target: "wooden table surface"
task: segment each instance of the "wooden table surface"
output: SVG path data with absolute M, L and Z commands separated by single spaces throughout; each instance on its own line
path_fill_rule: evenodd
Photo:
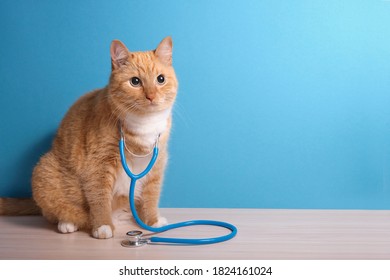
M 253 209 L 170 209 L 161 209 L 161 213 L 171 222 L 176 222 L 193 219 L 214 219 L 232 223 L 238 227 L 238 235 L 230 241 L 211 245 L 193 246 L 161 245 L 148 245 L 137 248 L 125 248 L 120 245 L 120 241 L 125 238 L 126 232 L 137 228 L 131 221 L 116 227 L 114 239 L 98 240 L 91 237 L 89 232 L 82 231 L 70 234 L 61 234 L 57 232 L 55 225 L 50 224 L 41 216 L 6 217 L 0 216 L 0 259 L 138 259 L 142 260 L 153 259 L 171 259 L 175 260 L 202 259 L 220 259 L 224 260 L 233 259 L 254 259 L 283 260 L 296 259 L 302 260 L 311 259 L 339 260 L 344 259 L 390 259 L 390 211 L 364 210 L 275 210 Z M 170 231 L 160 235 L 186 238 L 195 237 L 210 237 L 227 233 L 227 230 L 213 227 L 198 226 Z

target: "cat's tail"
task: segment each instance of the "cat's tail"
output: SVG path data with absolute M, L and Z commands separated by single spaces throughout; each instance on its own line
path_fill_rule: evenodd
M 42 214 L 40 209 L 32 198 L 0 198 L 0 215 L 16 216 L 31 215 L 38 215 Z

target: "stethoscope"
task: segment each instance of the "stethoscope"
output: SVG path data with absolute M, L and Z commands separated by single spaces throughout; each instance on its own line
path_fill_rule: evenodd
M 221 227 L 231 230 L 229 234 L 217 237 L 196 239 L 182 238 L 170 238 L 154 236 L 152 237 L 147 237 L 143 235 L 142 231 L 136 230 L 127 232 L 127 238 L 121 242 L 121 245 L 125 247 L 138 247 L 146 244 L 155 243 L 166 243 L 187 244 L 198 245 L 211 244 L 226 241 L 232 239 L 237 233 L 237 228 L 233 225 L 225 222 L 210 220 L 193 220 L 171 224 L 160 227 L 152 227 L 142 222 L 137 213 L 135 206 L 135 196 L 134 198 L 136 182 L 140 179 L 147 175 L 154 165 L 158 156 L 158 144 L 159 136 L 158 136 L 153 148 L 152 156 L 150 162 L 144 170 L 138 174 L 133 174 L 127 164 L 125 153 L 125 138 L 121 127 L 120 129 L 121 137 L 119 143 L 119 148 L 122 165 L 125 171 L 130 178 L 130 182 L 129 199 L 131 212 L 137 224 L 141 227 L 151 232 L 158 233 L 173 229 L 190 226 L 201 225 L 207 225 Z

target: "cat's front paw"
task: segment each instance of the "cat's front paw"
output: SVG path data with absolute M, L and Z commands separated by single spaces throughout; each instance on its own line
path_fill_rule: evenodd
M 168 223 L 168 222 L 166 218 L 164 217 L 159 217 L 156 223 L 153 224 L 152 227 L 158 227 L 156 228 L 161 227 L 169 224 Z
M 70 222 L 66 222 L 60 221 L 58 224 L 58 228 L 59 232 L 64 233 L 70 233 L 74 232 L 78 230 L 78 228 L 75 224 Z
M 100 227 L 93 229 L 92 233 L 93 237 L 97 238 L 98 239 L 105 239 L 112 238 L 113 236 L 113 231 L 110 225 L 101 225 Z

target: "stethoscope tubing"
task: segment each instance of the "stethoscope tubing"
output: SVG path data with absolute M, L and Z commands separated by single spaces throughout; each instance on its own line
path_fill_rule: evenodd
M 157 144 L 153 149 L 153 153 L 150 161 L 145 170 L 138 174 L 133 174 L 129 168 L 126 160 L 124 139 L 121 137 L 119 144 L 120 150 L 120 154 L 122 165 L 126 173 L 130 178 L 130 188 L 129 193 L 130 209 L 135 220 L 139 226 L 151 232 L 157 233 L 179 228 L 184 227 L 202 225 L 222 227 L 230 230 L 229 234 L 217 237 L 193 239 L 194 238 L 175 238 L 159 237 L 155 236 L 150 238 L 150 242 L 155 243 L 169 243 L 184 244 L 201 245 L 210 244 L 227 241 L 236 236 L 237 232 L 237 228 L 233 225 L 222 221 L 206 220 L 192 220 L 171 224 L 160 227 L 152 227 L 146 224 L 139 218 L 135 205 L 135 189 L 137 180 L 145 176 L 153 168 L 158 156 L 158 149 Z

